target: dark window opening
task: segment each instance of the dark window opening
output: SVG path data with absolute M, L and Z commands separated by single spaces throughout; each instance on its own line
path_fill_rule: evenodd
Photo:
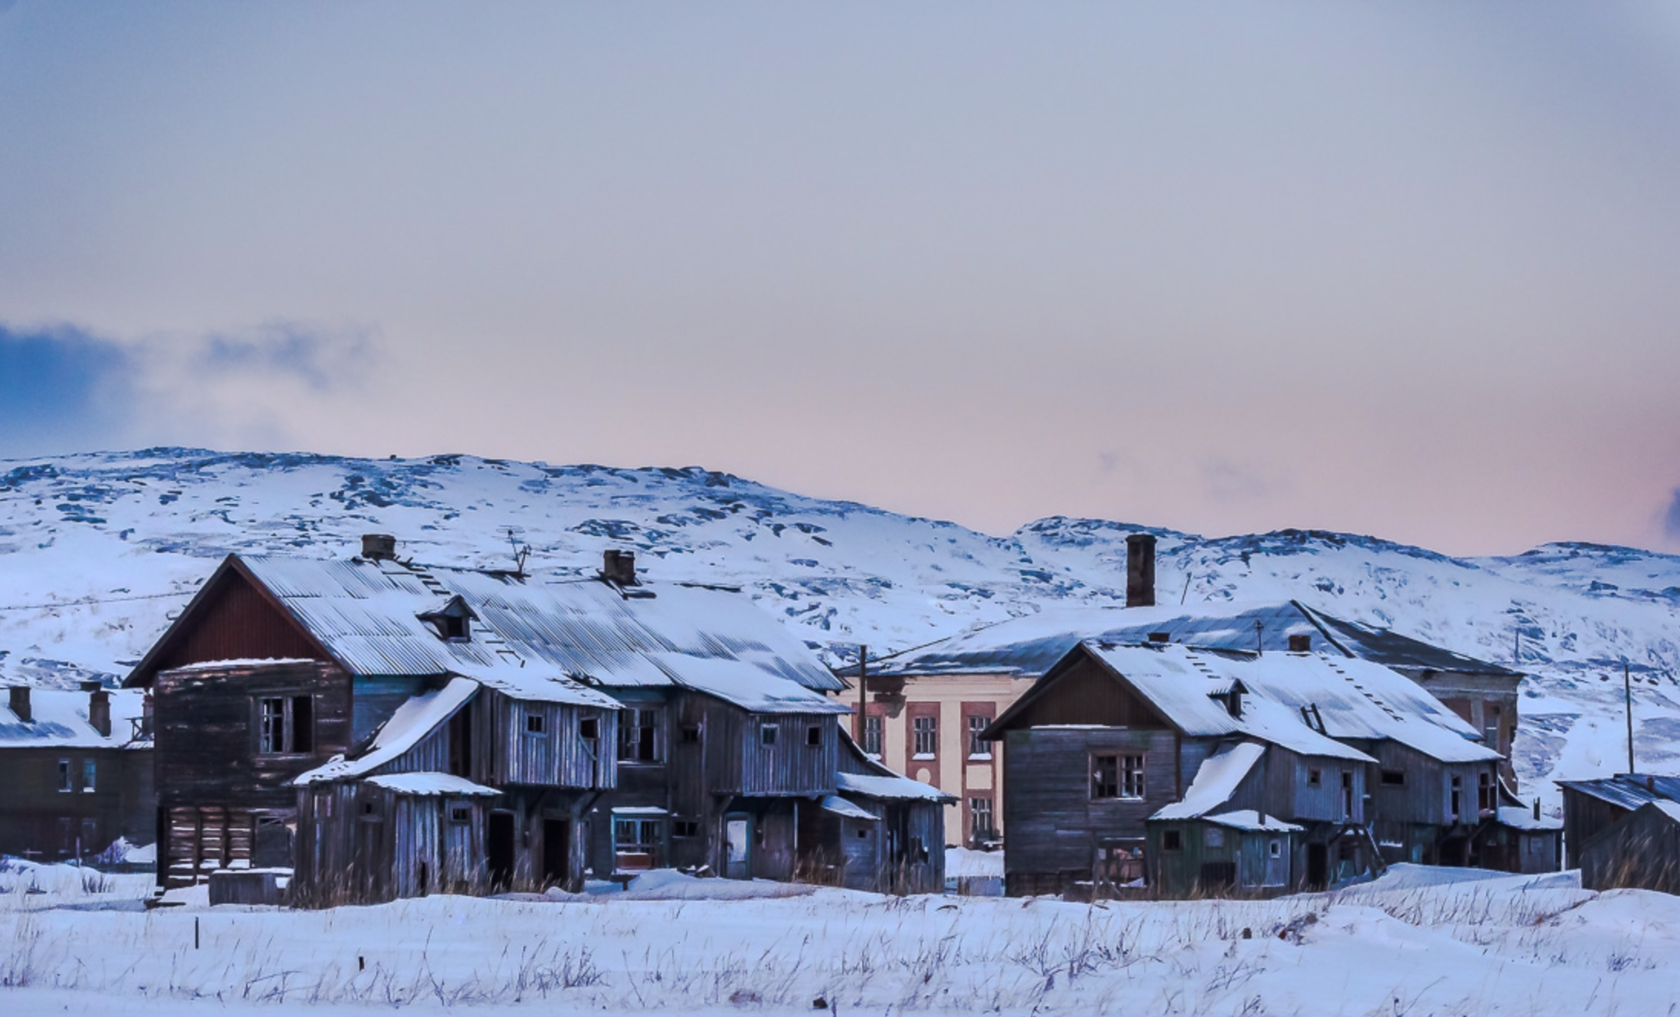
M 1091 797 L 1095 799 L 1140 799 L 1144 797 L 1144 757 L 1140 755 L 1093 755 L 1091 763 Z
M 1322 774 L 1320 769 L 1308 769 L 1307 784 L 1312 787 L 1319 787 L 1322 783 Z
M 595 741 L 599 739 L 600 723 L 598 718 L 592 717 L 580 718 L 579 725 L 579 736 L 586 741 Z
M 546 733 L 545 717 L 541 714 L 533 713 L 527 713 L 525 719 L 525 726 L 527 734 L 541 735 Z
M 674 820 L 672 826 L 672 836 L 679 838 L 692 838 L 699 836 L 699 822 L 694 820 Z
M 659 710 L 646 708 L 627 708 L 621 712 L 618 745 L 618 759 L 628 762 L 659 762 L 659 732 L 661 715 Z
M 777 728 L 773 725 L 766 724 L 761 726 L 760 733 L 761 743 L 766 746 L 775 746 L 777 738 Z
M 980 736 L 989 725 L 991 719 L 982 715 L 970 715 L 967 719 L 968 741 L 968 756 L 973 757 L 989 757 L 991 753 L 991 743 L 985 740 Z
M 470 807 L 466 807 L 456 806 L 451 808 L 449 814 L 451 823 L 460 825 L 469 824 L 471 820 L 471 811 Z
M 679 734 L 679 739 L 682 744 L 699 744 L 701 740 L 701 730 L 699 725 L 695 724 L 686 724 L 681 726 Z
M 1162 831 L 1162 848 L 1166 851 L 1178 851 L 1182 849 L 1182 840 L 1181 831 L 1177 829 L 1167 829 Z
M 806 744 L 809 746 L 820 746 L 822 743 L 822 728 L 819 726 L 809 726 L 807 732 Z
M 263 697 L 258 700 L 258 751 L 262 754 L 301 754 L 313 751 L 313 700 L 308 694 L 288 697 Z
M 1405 775 L 1404 771 L 1396 770 L 1382 770 L 1380 774 L 1380 785 L 1388 787 L 1401 787 L 1405 786 Z

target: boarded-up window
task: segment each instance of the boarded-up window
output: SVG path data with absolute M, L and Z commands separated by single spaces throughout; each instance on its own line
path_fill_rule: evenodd
M 1222 828 L 1215 826 L 1209 826 L 1204 829 L 1204 846 L 1210 848 L 1222 848 L 1224 845 L 1224 832 Z

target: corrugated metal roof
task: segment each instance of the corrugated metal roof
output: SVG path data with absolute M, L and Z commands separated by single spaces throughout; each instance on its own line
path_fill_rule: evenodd
M 1680 801 L 1680 776 L 1640 774 L 1624 775 L 1606 778 L 1575 781 L 1556 781 L 1560 787 L 1576 791 L 1627 809 L 1635 809 L 1649 802 Z
M 1516 676 L 1517 672 L 1389 631 L 1338 619 L 1293 600 L 1280 603 L 1062 609 L 1003 622 L 880 659 L 874 666 L 875 673 L 913 675 L 973 673 L 1008 674 L 1034 678 L 1046 672 L 1077 643 L 1088 639 L 1118 644 L 1146 643 L 1151 633 L 1165 633 L 1168 642 L 1210 649 L 1277 652 L 1287 651 L 1290 636 L 1311 636 L 1314 647 L 1389 666 Z
M 659 584 L 638 588 L 636 597 L 623 597 L 615 586 L 590 579 L 553 582 L 471 570 L 357 559 L 328 561 L 252 555 L 239 560 L 332 655 L 358 676 L 462 674 L 514 695 L 555 683 L 590 698 L 585 686 L 682 686 L 684 670 L 705 670 L 709 692 L 721 695 L 730 687 L 715 666 L 702 667 L 697 661 L 728 662 L 749 697 L 765 698 L 768 678 L 798 685 L 785 698 L 801 700 L 813 712 L 828 712 L 815 693 L 844 688 L 805 646 L 742 595 L 698 587 Z M 444 640 L 420 617 L 457 596 L 473 614 L 470 639 Z

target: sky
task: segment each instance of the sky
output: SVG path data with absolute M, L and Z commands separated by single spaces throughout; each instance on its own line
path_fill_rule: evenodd
M 1651 2 L 1098 3 L 78 4 L 0 1 L 0 458 L 165 444 L 382 456 L 460 452 L 562 463 L 701 465 L 812 495 L 853 499 L 1002 534 L 1048 514 L 1107 518 L 1215 535 L 1297 526 L 1367 533 L 1459 554 L 1512 553 L 1552 540 L 1680 547 L 1680 6 Z

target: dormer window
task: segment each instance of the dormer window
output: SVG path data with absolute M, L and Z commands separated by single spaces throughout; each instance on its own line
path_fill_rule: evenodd
M 439 608 L 417 615 L 420 620 L 428 625 L 440 639 L 452 642 L 463 642 L 471 640 L 471 622 L 475 616 L 460 596 L 455 596 Z

